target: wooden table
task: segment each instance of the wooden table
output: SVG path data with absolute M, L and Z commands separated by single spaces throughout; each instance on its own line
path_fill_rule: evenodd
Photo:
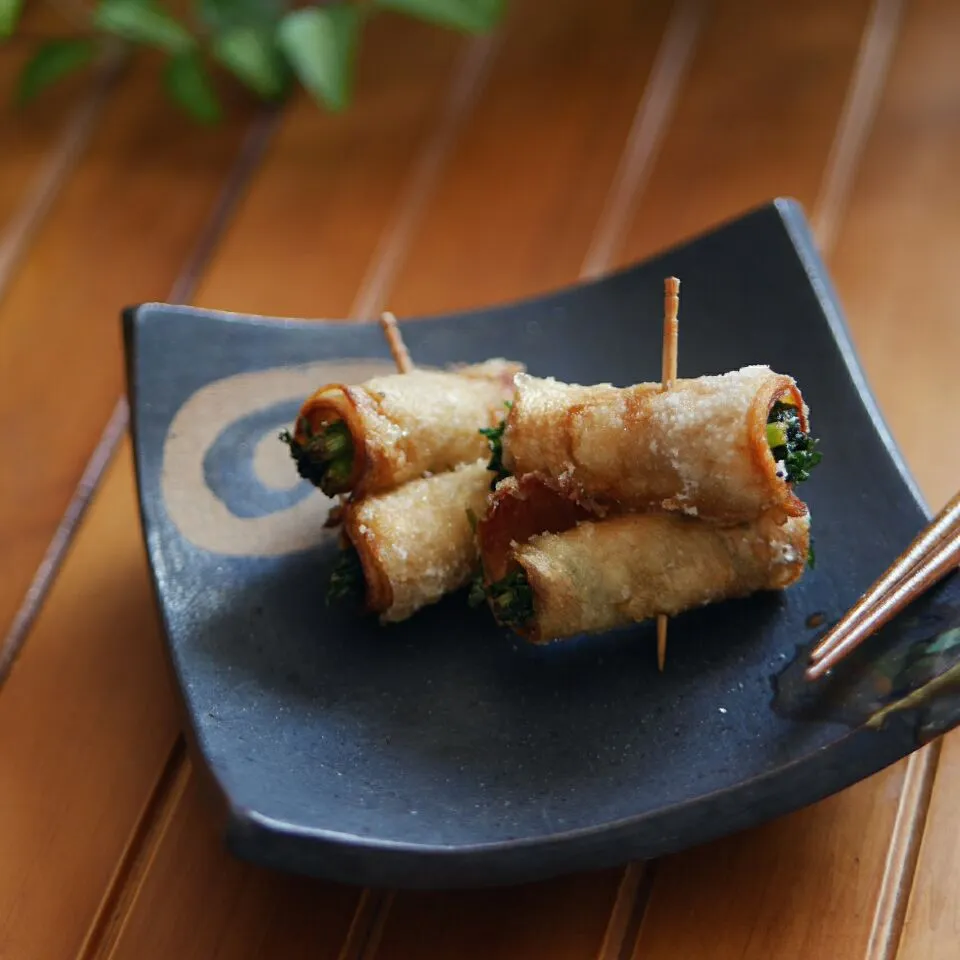
M 839 288 L 863 362 L 891 426 L 933 509 L 958 486 L 960 143 L 960 5 L 954 0 L 808 0 L 802 5 L 761 0 L 517 1 L 498 35 L 472 40 L 385 16 L 366 38 L 356 103 L 344 115 L 325 115 L 301 98 L 268 115 L 238 98 L 220 129 L 195 130 L 163 101 L 154 60 L 53 92 L 36 112 L 0 112 L 0 554 L 0 631 L 6 677 L 0 696 L 0 958 L 89 958 L 601 958 L 605 960 L 890 958 L 932 960 L 960 957 L 960 741 L 955 734 L 830 800 L 762 828 L 650 864 L 512 889 L 444 894 L 367 892 L 262 871 L 226 856 L 197 790 L 167 679 L 135 507 L 117 315 L 127 303 L 159 298 L 271 314 L 368 317 L 387 304 L 399 315 L 447 310 L 529 295 L 641 258 L 775 195 L 793 195 L 806 206 Z M 26 50 L 14 44 L 0 55 L 0 88 L 5 92 Z

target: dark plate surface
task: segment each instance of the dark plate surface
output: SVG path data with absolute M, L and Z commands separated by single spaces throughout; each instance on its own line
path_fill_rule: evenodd
M 818 564 L 795 589 L 695 611 L 671 621 L 667 670 L 657 674 L 651 624 L 542 648 L 525 646 L 456 596 L 390 629 L 326 608 L 323 597 L 337 542 L 321 526 L 330 501 L 296 479 L 275 434 L 292 421 L 301 400 L 323 381 L 362 378 L 391 366 L 378 326 L 270 320 L 150 303 L 125 316 L 136 455 L 144 529 L 171 658 L 195 742 L 225 804 L 227 843 L 237 855 L 270 865 L 351 882 L 405 886 L 461 886 L 519 881 L 673 851 L 780 815 L 861 779 L 959 722 L 960 703 L 953 672 L 960 649 L 960 590 L 954 578 L 911 607 L 850 663 L 811 689 L 798 680 L 802 651 L 855 600 L 923 525 L 926 513 L 864 386 L 830 284 L 797 206 L 780 200 L 654 260 L 601 280 L 518 304 L 408 323 L 403 332 L 415 361 L 430 366 L 502 355 L 525 361 L 532 373 L 574 381 L 628 383 L 659 378 L 662 280 L 671 273 L 683 279 L 679 375 L 690 377 L 762 362 L 798 378 L 825 460 L 801 491 L 811 508 Z M 827 621 L 815 629 L 806 624 L 814 613 Z

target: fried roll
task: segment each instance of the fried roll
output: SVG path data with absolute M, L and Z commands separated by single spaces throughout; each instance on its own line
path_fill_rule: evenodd
M 349 597 L 363 603 L 368 612 L 378 614 L 382 623 L 399 621 L 468 583 L 477 567 L 478 557 L 471 518 L 483 515 L 490 486 L 490 474 L 483 459 L 446 473 L 411 481 L 387 493 L 347 503 L 342 516 L 343 553 L 331 581 L 331 596 L 335 599 Z
M 487 451 L 487 442 L 477 428 L 493 426 L 504 416 L 504 405 L 513 395 L 513 376 L 524 367 L 516 363 L 498 359 L 449 371 L 420 370 L 374 378 L 358 386 L 330 383 L 317 391 L 301 407 L 293 435 L 284 435 L 301 475 L 330 495 L 350 492 L 356 497 L 385 492 L 413 479 L 475 461 Z
M 562 482 L 530 475 L 501 482 L 478 529 L 485 592 L 496 619 L 535 642 L 603 631 L 661 614 L 674 615 L 697 606 L 789 586 L 802 576 L 809 552 L 809 516 L 783 519 L 769 512 L 754 520 L 726 527 L 671 513 L 603 516 L 601 507 L 576 500 Z
M 734 524 L 773 510 L 782 519 L 803 516 L 807 509 L 794 493 L 791 484 L 805 479 L 820 456 L 808 434 L 808 412 L 795 381 L 764 366 L 751 366 L 720 375 L 678 380 L 665 392 L 658 382 L 618 388 L 608 384 L 584 386 L 519 374 L 516 378 L 516 393 L 503 438 L 503 465 L 515 475 L 540 471 L 553 478 L 569 477 L 585 495 L 625 511 L 672 510 L 719 523 Z

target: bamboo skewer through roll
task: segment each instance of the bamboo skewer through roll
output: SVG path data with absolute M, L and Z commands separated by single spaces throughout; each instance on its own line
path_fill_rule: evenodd
M 669 277 L 664 281 L 664 310 L 661 377 L 663 390 L 667 391 L 671 388 L 677 376 L 678 340 L 679 278 Z M 668 626 L 668 617 L 664 614 L 657 614 L 657 661 L 659 672 L 664 670 L 665 662 Z

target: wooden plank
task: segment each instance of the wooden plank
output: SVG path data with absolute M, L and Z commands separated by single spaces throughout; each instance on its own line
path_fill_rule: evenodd
M 955 360 L 960 353 L 960 326 L 955 315 L 960 298 L 951 246 L 960 205 L 960 185 L 955 174 L 960 162 L 960 122 L 953 107 L 960 95 L 960 78 L 950 55 L 960 31 L 960 11 L 954 3 L 924 0 L 911 5 L 904 23 L 902 41 L 831 264 L 847 312 L 856 346 L 887 422 L 932 507 L 937 510 L 956 490 L 960 469 L 960 448 L 944 440 L 940 411 L 957 406 L 960 396 Z
M 250 114 L 235 108 L 226 124 L 215 131 L 193 127 L 166 102 L 159 83 L 158 64 L 150 57 L 128 72 L 86 155 L 60 197 L 0 305 L 0 429 L 10 449 L 0 468 L 0 528 L 5 532 L 0 561 L 0 638 L 4 637 L 123 386 L 118 311 L 130 302 L 166 297 L 217 197 L 223 180 L 235 158 Z
M 540 4 L 519 5 L 489 88 L 464 134 L 409 254 L 410 267 L 400 277 L 388 301 L 396 314 L 441 312 L 524 297 L 571 283 L 578 275 L 617 168 L 671 5 L 664 0 L 644 4 L 642 12 L 628 0 L 591 5 L 573 0 L 557 0 L 548 17 Z
M 304 99 L 294 103 L 261 172 L 245 201 L 237 225 L 226 238 L 198 292 L 195 302 L 212 308 L 278 315 L 336 318 L 347 317 L 376 247 L 401 201 L 409 172 L 439 119 L 448 79 L 466 49 L 457 37 L 402 19 L 385 16 L 374 21 L 365 40 L 361 86 L 355 103 L 341 116 L 324 115 Z
M 185 769 L 185 786 L 177 806 L 177 813 L 166 825 L 147 867 L 149 877 L 133 877 L 131 900 L 110 956 L 113 960 L 139 960 L 149 957 L 207 960 L 212 957 L 254 960 L 266 956 L 282 956 L 284 960 L 332 960 L 338 955 L 360 895 L 359 889 L 305 880 L 253 867 L 222 855 L 220 836 L 210 826 L 208 810 L 195 778 Z
M 902 776 L 889 776 L 865 781 L 840 795 L 762 827 L 659 861 L 649 903 L 633 956 L 635 960 L 707 956 L 714 960 L 725 960 L 774 957 L 781 960 L 820 957 L 843 960 L 864 957 Z
M 468 959 L 549 957 L 553 960 L 580 960 L 597 956 L 616 895 L 621 870 L 572 876 L 546 882 L 502 889 L 425 894 L 397 895 L 375 956 L 380 960 L 417 960 L 430 957 Z
M 936 459 L 923 451 L 937 428 L 923 426 L 923 414 L 933 410 L 932 391 L 949 402 L 957 388 L 940 357 L 956 351 L 957 334 L 952 325 L 949 257 L 941 252 L 960 195 L 950 177 L 960 146 L 956 124 L 943 124 L 943 104 L 956 96 L 957 82 L 947 65 L 956 16 L 946 3 L 910 6 L 875 126 L 864 153 L 846 215 L 842 216 L 831 265 L 868 373 L 890 421 L 904 424 L 900 434 L 912 465 L 925 489 L 946 496 L 938 463 L 946 456 L 956 476 L 956 453 L 938 448 Z M 882 924 L 895 920 L 899 871 L 910 870 L 910 816 L 923 816 L 925 763 L 900 764 L 826 802 L 761 829 L 662 862 L 635 956 L 644 958 L 695 955 L 708 941 L 715 957 L 884 957 Z M 905 314 L 910 315 L 910 341 L 932 346 L 918 349 L 906 372 L 901 359 Z M 906 423 L 920 435 L 911 454 Z M 903 245 L 905 232 L 916 236 L 917 244 Z M 925 943 L 915 956 L 928 956 Z
M 34 180 L 36 173 L 55 146 L 69 116 L 90 86 L 90 77 L 78 76 L 66 79 L 25 110 L 11 106 L 21 71 L 33 54 L 35 38 L 58 35 L 64 29 L 62 20 L 46 5 L 32 4 L 24 13 L 21 35 L 5 42 L 0 63 L 0 142 L 5 147 L 0 153 L 0 238 L 20 205 L 25 193 Z
M 16 774 L 3 778 L 0 810 L 10 811 L 0 867 L 0 956 L 62 959 L 76 954 L 83 942 L 86 956 L 112 949 L 121 929 L 125 936 L 140 936 L 137 922 L 124 927 L 115 912 L 128 902 L 117 888 L 147 863 L 165 863 L 148 841 L 154 836 L 143 816 L 153 808 L 158 784 L 178 734 L 132 493 L 132 468 L 126 451 L 112 466 L 7 685 L 0 691 L 0 716 L 9 717 L 0 740 L 0 765 Z M 285 283 L 301 284 L 301 307 L 313 305 L 313 289 L 304 281 L 320 262 L 328 278 L 360 276 L 395 206 L 405 176 L 444 97 L 444 84 L 462 40 L 388 19 L 368 38 L 373 70 L 367 70 L 354 111 L 334 118 L 301 101 L 293 110 L 267 166 L 272 176 L 261 178 L 238 220 L 247 245 L 232 244 L 236 268 L 213 270 L 206 293 L 215 299 L 251 269 L 247 257 L 277 256 L 276 268 L 259 266 L 255 271 L 285 290 Z M 91 201 L 103 202 L 131 156 L 139 160 L 139 191 L 127 187 L 121 197 L 129 202 L 105 211 L 97 229 L 108 232 L 89 261 L 82 251 L 75 255 L 94 279 L 69 274 L 49 291 L 51 275 L 28 262 L 21 296 L 29 317 L 45 316 L 44 304 L 79 332 L 53 327 L 74 345 L 74 368 L 63 372 L 78 396 L 72 412 L 80 431 L 81 415 L 92 417 L 96 399 L 103 419 L 120 392 L 116 309 L 123 303 L 164 295 L 150 271 L 168 266 L 168 258 L 181 249 L 177 240 L 192 241 L 198 223 L 170 224 L 161 231 L 156 220 L 191 220 L 190 208 L 170 199 L 182 174 L 171 169 L 169 156 L 156 163 L 132 151 L 138 142 L 160 149 L 156 116 L 159 106 L 136 110 L 129 104 L 115 119 L 139 132 L 120 136 L 110 120 L 110 136 L 89 157 L 95 169 L 84 175 L 52 225 L 70 225 L 72 236 L 53 230 L 37 249 L 43 263 L 65 265 L 71 248 L 99 241 L 84 238 L 96 222 Z M 213 868 L 224 898 L 216 901 L 228 917 L 248 886 L 254 899 L 270 885 L 228 859 L 216 842 Z M 189 159 L 198 181 L 210 175 L 209 153 L 229 129 L 193 143 L 182 139 L 180 160 Z M 287 897 L 269 920 L 290 931 L 290 944 L 304 931 L 302 898 Z M 375 117 L 386 123 L 395 114 L 408 126 L 389 149 L 365 134 Z M 204 848 L 182 839 L 195 836 L 193 807 L 183 807 L 188 823 L 176 822 L 160 835 L 202 856 Z M 264 236 L 280 236 L 276 218 L 290 215 L 300 240 L 287 250 L 264 246 Z M 327 288 L 326 307 L 345 314 L 355 290 L 345 283 Z M 185 864 L 177 890 L 196 890 L 199 883 L 206 902 L 205 873 L 197 863 Z M 111 284 L 94 255 L 135 274 L 122 277 L 122 286 L 98 293 L 96 283 Z M 29 416 L 30 404 L 47 402 L 27 392 L 20 393 L 20 416 Z M 44 343 L 39 332 L 19 326 L 22 343 Z M 331 911 L 349 922 L 349 902 L 331 900 Z M 136 891 L 138 904 L 151 902 L 152 888 L 146 883 Z M 3 491 L 3 509 L 10 509 L 19 491 Z M 210 904 L 191 901 L 210 924 Z M 83 336 L 100 339 L 99 355 Z M 184 909 L 182 900 L 170 901 L 172 911 Z M 139 195 L 156 191 L 157 201 Z
M 97 498 L 17 666 L 0 693 L 0 804 L 5 824 L 0 841 L 0 957 L 61 958 L 74 956 L 128 838 L 171 748 L 177 720 L 169 692 L 157 625 L 142 614 L 151 592 L 137 534 L 137 511 L 128 450 L 124 448 L 120 459 L 125 469 L 114 470 Z
M 900 960 L 954 960 L 960 940 L 960 892 L 958 888 L 958 870 L 960 866 L 960 832 L 956 799 L 960 792 L 960 737 L 953 733 L 944 739 L 919 853 L 911 891 L 908 886 L 906 891 L 909 895 L 902 935 L 895 929 L 889 939 L 895 949 L 883 958 L 896 956 Z
M 437 190 L 399 280 L 407 310 L 435 309 L 461 295 L 464 277 L 458 260 L 436 259 L 436 250 L 449 245 L 488 274 L 473 289 L 474 298 L 489 299 L 503 289 L 512 296 L 534 291 L 550 277 L 551 257 L 543 250 L 536 270 L 531 264 L 500 286 L 495 267 L 544 242 L 543 222 L 565 217 L 577 170 L 594 144 L 593 169 L 604 186 L 611 180 L 658 39 L 639 23 L 630 31 L 629 4 L 610 5 L 601 18 L 584 18 L 581 5 L 571 0 L 556 11 L 550 29 L 529 30 L 534 4 L 520 6 L 508 27 L 502 53 L 495 62 L 490 83 L 473 112 Z M 293 201 L 302 236 L 322 228 L 314 260 L 324 266 L 325 284 L 313 284 L 314 262 L 299 257 L 284 265 L 282 282 L 254 287 L 245 275 L 248 258 L 262 251 L 262 217 L 276 216 L 278 199 L 298 196 L 291 182 L 305 174 L 287 170 L 282 159 L 290 148 L 295 162 L 304 149 L 302 136 L 289 133 L 290 121 L 200 294 L 203 302 L 214 307 L 235 296 L 234 306 L 268 311 L 342 315 L 353 292 L 364 276 L 347 255 L 337 256 L 334 240 L 356 214 L 360 196 L 371 210 L 371 191 L 350 181 L 351 203 L 335 210 L 321 227 Z M 431 939 L 437 943 L 459 941 L 463 951 L 478 929 L 494 924 L 534 942 L 600 945 L 617 889 L 620 874 L 616 872 L 513 891 L 490 891 L 479 910 L 471 909 L 471 897 L 461 895 L 450 926 L 436 927 Z M 172 873 L 150 869 L 143 882 L 146 894 L 136 900 L 115 948 L 116 957 L 164 955 L 147 951 L 150 930 L 220 923 L 219 913 L 209 917 L 206 889 L 234 884 L 238 869 L 218 846 L 183 853 L 178 862 L 197 913 L 192 918 L 177 912 L 183 899 L 170 888 Z M 410 900 L 400 895 L 388 916 L 382 949 L 401 953 L 422 951 L 421 928 L 407 920 L 445 904 L 423 894 Z M 605 198 L 605 189 L 590 192 L 592 210 L 576 214 L 589 224 L 574 237 L 566 236 L 556 242 L 572 280 L 578 269 Z M 630 90 L 602 115 L 607 130 L 599 145 L 590 118 L 597 105 L 607 102 L 612 76 Z M 497 137 L 508 100 L 522 102 L 529 123 L 512 138 Z M 510 231 L 499 230 L 499 250 L 473 244 L 491 211 L 500 225 L 512 210 Z M 569 927 L 560 929 L 549 913 L 560 902 L 578 903 L 579 940 Z M 188 830 L 212 830 L 202 811 L 180 803 L 168 816 L 179 830 L 187 819 L 202 821 Z M 550 163 L 559 171 L 536 186 L 532 210 L 520 198 L 529 174 Z M 560 102 L 572 100 L 576 108 L 539 114 L 529 106 L 538 102 L 546 85 Z M 352 159 L 353 176 L 365 177 L 373 139 Z M 499 170 L 512 162 L 520 167 L 516 188 L 505 189 Z M 621 60 L 618 69 L 599 70 L 598 59 L 615 55 Z M 373 911 L 358 917 L 361 927 L 383 915 Z M 166 840 L 160 839 L 156 858 L 166 857 Z M 328 176 L 347 178 L 337 167 Z M 325 298 L 313 300 L 313 290 L 322 291 Z M 204 877 L 202 886 L 184 877 Z M 237 294 L 238 282 L 245 290 L 242 301 Z M 370 931 L 359 929 L 358 944 Z M 133 940 L 132 929 L 146 931 Z M 366 243 L 378 239 L 370 230 Z
M 868 12 L 868 0 L 839 4 L 824 0 L 805 4 L 802 17 L 766 0 L 726 0 L 716 5 L 644 194 L 617 259 L 624 264 L 650 255 L 778 195 L 793 195 L 811 211 L 818 195 Z
M 492 82 L 487 104 L 482 104 L 448 176 L 390 305 L 402 311 L 429 312 L 521 297 L 572 282 L 583 267 L 597 233 L 606 231 L 605 209 L 611 185 L 622 160 L 632 119 L 662 39 L 667 10 L 648 10 L 648 20 L 632 21 L 627 10 L 608 6 L 601 21 L 595 8 L 578 11 L 575 4 L 564 21 L 558 17 L 550 31 L 567 35 L 565 43 L 550 35 L 531 51 L 531 31 L 525 30 Z M 380 932 L 375 957 L 391 960 L 407 957 L 616 957 L 629 924 L 637 889 L 636 872 L 619 870 L 568 877 L 544 883 L 467 893 L 397 894 Z M 599 140 L 590 119 L 602 103 L 611 103 L 611 91 L 625 88 L 631 93 L 619 98 L 615 125 L 608 116 L 602 120 L 608 136 Z M 506 127 L 514 131 L 506 140 L 513 155 L 508 184 L 488 173 L 506 163 L 494 151 L 504 149 L 498 134 Z M 558 104 L 580 100 L 579 115 L 542 110 L 543 89 L 551 89 Z M 582 57 L 571 62 L 565 51 L 572 43 Z M 568 197 L 579 192 L 579 203 L 572 205 Z M 464 238 L 452 245 L 451 235 Z
M 940 412 L 960 403 L 960 388 L 952 358 L 960 351 L 960 330 L 955 320 L 960 300 L 949 250 L 960 204 L 960 187 L 954 175 L 960 161 L 960 120 L 952 106 L 960 96 L 960 79 L 953 65 L 953 48 L 960 33 L 960 10 L 948 0 L 917 0 L 905 23 L 900 51 L 840 236 L 835 261 L 840 292 L 850 313 L 853 334 L 885 416 L 931 506 L 936 509 L 955 491 L 960 470 L 960 452 L 942 439 Z M 906 856 L 902 876 L 890 878 L 896 894 L 888 918 L 877 932 L 878 958 L 895 955 L 906 960 L 939 960 L 956 956 L 960 933 L 960 895 L 957 888 L 960 834 L 955 802 L 960 782 L 960 737 L 951 733 L 944 741 L 928 808 L 918 802 L 913 821 L 903 828 L 922 838 L 914 877 L 910 877 L 911 861 Z M 901 937 L 899 921 L 907 914 Z

